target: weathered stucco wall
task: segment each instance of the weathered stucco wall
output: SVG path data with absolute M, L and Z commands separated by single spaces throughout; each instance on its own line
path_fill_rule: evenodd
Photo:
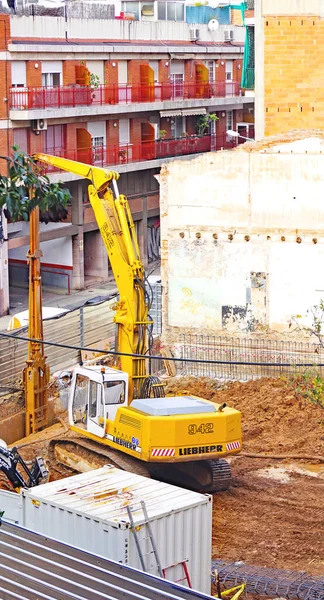
M 215 333 L 287 330 L 292 315 L 303 314 L 324 296 L 324 155 L 320 154 L 322 146 L 322 140 L 309 140 L 256 152 L 234 151 L 203 155 L 193 160 L 172 162 L 162 169 L 160 180 L 161 195 L 162 278 L 165 291 L 163 314 L 164 334 L 170 338 L 181 330 L 197 333 L 203 330 Z

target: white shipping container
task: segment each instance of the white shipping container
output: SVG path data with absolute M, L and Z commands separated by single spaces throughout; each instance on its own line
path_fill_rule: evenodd
M 140 560 L 126 507 L 130 506 L 146 567 L 150 574 L 158 575 L 157 563 L 153 552 L 140 502 L 144 500 L 161 563 L 162 569 L 166 569 L 165 577 L 173 582 L 181 580 L 185 577 L 184 562 L 187 567 L 193 588 L 210 595 L 210 587 L 212 516 L 212 497 L 183 489 L 117 469 L 110 465 L 99 469 L 29 489 L 21 491 L 23 503 L 22 511 L 23 517 L 21 525 L 40 533 L 112 560 L 141 569 Z M 188 585 L 185 578 L 181 585 Z

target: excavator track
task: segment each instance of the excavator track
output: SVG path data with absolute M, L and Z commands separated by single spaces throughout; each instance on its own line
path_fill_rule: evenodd
M 56 461 L 77 472 L 85 472 L 102 466 L 107 463 L 112 464 L 121 469 L 126 470 L 141 476 L 150 477 L 169 483 L 204 493 L 213 493 L 225 491 L 231 486 L 231 471 L 228 462 L 223 458 L 214 460 L 192 461 L 185 463 L 166 464 L 160 463 L 149 464 L 93 441 L 78 437 L 73 438 L 57 439 L 50 441 L 50 453 Z
M 107 446 L 101 445 L 96 442 L 79 437 L 57 439 L 50 441 L 50 455 L 57 461 L 75 471 L 84 472 L 100 467 L 108 463 L 113 465 L 123 470 L 127 470 L 139 475 L 150 477 L 146 464 L 130 456 L 124 454 Z
M 195 461 L 165 465 L 159 465 L 149 468 L 153 472 L 152 476 L 156 479 L 184 487 L 202 493 L 215 493 L 228 490 L 231 484 L 231 471 L 229 463 L 224 458 L 211 460 Z

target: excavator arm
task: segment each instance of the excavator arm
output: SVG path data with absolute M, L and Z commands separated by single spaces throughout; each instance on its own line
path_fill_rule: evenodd
M 6 476 L 16 491 L 17 491 L 21 488 L 27 489 L 38 485 L 47 481 L 49 476 L 48 470 L 42 458 L 38 457 L 33 461 L 30 468 L 24 460 L 23 460 L 16 447 L 9 449 L 4 441 L 0 439 L 0 469 Z
M 110 262 L 120 297 L 115 314 L 115 321 L 118 327 L 117 346 L 119 351 L 126 354 L 139 354 L 144 355 L 148 349 L 148 330 L 152 324 L 148 314 L 149 308 L 145 290 L 145 278 L 144 267 L 142 263 L 133 220 L 127 198 L 119 193 L 117 183 L 119 177 L 118 173 L 70 160 L 45 154 L 34 154 L 33 159 L 38 161 L 78 175 L 91 181 L 88 188 L 89 198 Z M 141 395 L 141 390 L 146 378 L 146 359 L 122 355 L 118 366 L 129 374 L 129 401 Z

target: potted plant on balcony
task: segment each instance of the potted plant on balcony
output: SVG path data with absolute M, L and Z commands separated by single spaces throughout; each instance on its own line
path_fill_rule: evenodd
M 165 139 L 165 138 L 167 134 L 167 130 L 162 129 L 160 130 L 159 131 L 159 138 L 160 140 Z
M 118 152 L 118 156 L 120 160 L 121 163 L 125 163 L 127 162 L 128 154 L 127 149 L 120 149 Z
M 100 83 L 100 81 L 99 76 L 93 73 L 90 73 L 90 86 L 91 90 L 95 90 L 99 87 Z M 96 98 L 95 97 L 95 92 L 93 91 L 91 95 L 92 99 Z
M 208 114 L 208 113 L 205 115 L 201 115 L 198 120 L 197 123 L 197 132 L 198 136 L 202 136 L 206 134 L 207 130 L 208 129 L 211 122 L 215 122 L 219 119 L 216 113 L 212 113 Z

